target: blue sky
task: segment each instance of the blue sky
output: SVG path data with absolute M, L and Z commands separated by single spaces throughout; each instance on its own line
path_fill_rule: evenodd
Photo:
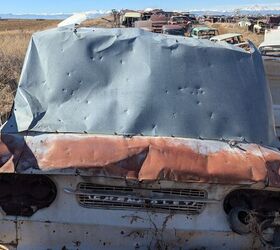
M 267 5 L 274 4 L 280 4 L 280 1 L 276 0 L 238 0 L 234 1 L 230 0 L 197 0 L 193 1 L 183 0 L 7 0 L 0 0 L 0 13 L 56 13 L 61 12 L 68 13 L 92 10 L 109 10 L 114 8 L 119 9 L 123 8 L 142 9 L 147 7 L 168 9 L 169 10 L 180 9 L 184 10 L 193 9 L 214 9 L 233 8 L 237 6 L 261 4 Z

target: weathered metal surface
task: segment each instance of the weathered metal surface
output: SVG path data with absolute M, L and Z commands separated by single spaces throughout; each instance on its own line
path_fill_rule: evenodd
M 258 182 L 267 183 L 268 177 L 273 178 L 268 174 L 267 165 L 271 162 L 280 163 L 280 152 L 253 144 L 239 144 L 215 141 L 192 139 L 157 137 L 131 137 L 64 134 L 37 134 L 23 137 L 11 136 L 16 141 L 24 141 L 24 144 L 13 143 L 10 145 L 21 145 L 14 148 L 9 145 L 9 159 L 17 159 L 15 165 L 12 160 L 2 161 L 2 172 L 11 171 L 22 173 L 30 169 L 38 169 L 42 171 L 52 171 L 64 169 L 85 169 L 93 176 L 130 179 L 140 181 L 148 181 L 163 180 L 185 182 L 216 183 L 232 184 L 239 183 L 249 184 Z M 7 148 L 3 144 L 3 160 L 7 153 Z M 21 152 L 20 156 L 14 156 L 11 152 Z
M 64 188 L 75 188 L 84 178 L 80 176 L 73 176 L 53 175 L 49 177 L 57 184 L 58 195 L 56 199 L 50 207 L 38 211 L 31 217 L 26 218 L 20 217 L 9 217 L 5 216 L 4 219 L 7 223 L 0 224 L 0 231 L 10 235 L 3 243 L 16 243 L 17 249 L 57 249 L 61 250 L 64 246 L 68 249 L 131 249 L 138 245 L 146 250 L 150 244 L 150 249 L 156 249 L 155 244 L 159 242 L 169 247 L 168 249 L 177 249 L 181 247 L 185 249 L 201 247 L 216 248 L 222 246 L 226 243 L 225 250 L 233 241 L 238 241 L 237 247 L 242 246 L 247 249 L 254 245 L 253 235 L 241 236 L 231 232 L 227 222 L 227 215 L 224 213 L 222 204 L 223 198 L 229 191 L 238 186 L 222 185 L 197 184 L 189 183 L 188 184 L 176 183 L 175 185 L 181 185 L 185 188 L 196 189 L 207 189 L 211 198 L 220 202 L 208 204 L 201 214 L 193 216 L 168 212 L 169 211 L 159 213 L 157 210 L 148 212 L 143 209 L 137 211 L 128 209 L 110 210 L 102 208 L 98 209 L 89 209 L 81 207 L 75 197 L 64 192 Z M 165 188 L 174 188 L 174 183 L 170 182 Z M 159 188 L 163 188 L 159 181 L 154 185 L 160 185 Z M 79 242 L 79 246 L 74 245 Z M 110 231 L 110 237 L 107 236 Z
M 18 245 L 17 244 L 17 222 L 12 220 L 7 220 L 3 219 L 3 217 L 1 213 L 0 214 L 1 218 L 0 223 L 0 246 L 6 244 Z M 9 248 L 9 250 L 11 249 L 13 248 Z M 0 249 L 2 250 L 1 246 Z
M 0 173 L 11 173 L 15 172 L 15 166 L 16 166 L 20 156 L 22 152 L 26 145 L 25 146 L 24 136 L 22 135 L 13 135 L 1 134 L 0 143 L 0 164 L 1 168 L 0 169 Z
M 278 155 L 275 151 L 263 148 L 260 147 L 262 153 L 264 158 L 266 159 L 266 163 L 267 167 L 268 175 L 269 186 L 276 187 L 280 187 L 280 163 L 279 159 L 276 158 L 280 157 Z
M 20 217 L 4 217 L 5 223 L 0 224 L 0 231 L 9 236 L 3 243 L 16 243 L 17 249 L 64 249 L 85 249 L 133 249 L 140 246 L 144 249 L 157 249 L 155 244 L 160 243 L 168 249 L 188 249 L 192 248 L 221 249 L 260 249 L 261 244 L 258 238 L 253 234 L 242 236 L 232 232 L 227 221 L 227 216 L 223 208 L 223 200 L 226 194 L 239 187 L 228 185 L 218 185 L 171 182 L 162 184 L 161 180 L 152 184 L 154 188 L 183 188 L 208 190 L 209 198 L 219 201 L 214 203 L 208 203 L 200 215 L 189 215 L 178 213 L 152 211 L 148 212 L 144 209 L 135 210 L 125 209 L 112 210 L 103 208 L 97 209 L 89 209 L 80 206 L 75 196 L 65 193 L 64 188 L 75 188 L 83 181 L 85 177 L 77 176 L 52 175 L 48 176 L 57 184 L 58 196 L 50 207 L 38 211 L 31 217 L 26 218 Z M 107 185 L 113 185 L 109 181 Z
M 89 249 L 108 250 L 112 249 L 119 250 L 126 250 L 137 249 L 141 250 L 154 249 L 164 249 L 169 250 L 186 249 L 261 249 L 262 245 L 254 236 L 240 236 L 232 232 L 189 231 L 185 231 L 173 229 L 167 229 L 162 225 L 158 227 L 150 222 L 150 228 L 145 229 L 121 227 L 115 227 L 100 225 L 83 225 L 56 223 L 43 223 L 22 221 L 19 225 L 19 234 L 22 240 L 19 241 L 17 250 L 42 250 L 49 249 L 60 250 L 68 249 L 85 250 Z M 38 233 L 40 231 L 40 237 L 32 237 Z M 110 231 L 110 237 L 107 236 Z
M 1 132 L 35 131 L 40 132 L 70 132 L 115 135 L 171 136 L 189 138 L 218 139 L 245 141 L 272 146 L 276 141 L 270 95 L 266 84 L 262 60 L 257 49 L 251 54 L 234 47 L 189 38 L 166 36 L 134 29 L 79 29 L 75 31 L 66 29 L 53 29 L 35 34 L 30 43 L 16 97 L 12 116 Z

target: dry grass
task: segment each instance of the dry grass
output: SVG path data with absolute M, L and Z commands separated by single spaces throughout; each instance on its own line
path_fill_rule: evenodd
M 21 20 L 11 20 L 5 21 L 0 21 L 0 111 L 1 117 L 5 118 L 10 111 L 17 85 L 26 51 L 31 35 L 36 31 L 48 28 L 56 25 L 59 21 L 51 21 Z
M 9 113 L 11 109 L 15 92 L 17 87 L 17 83 L 19 79 L 21 70 L 23 63 L 27 47 L 32 34 L 37 31 L 42 30 L 56 26 L 60 21 L 56 20 L 1 20 L 0 23 L 0 116 L 5 120 Z M 111 23 L 103 19 L 88 20 L 83 26 L 110 27 L 113 25 Z M 108 20 L 112 20 L 109 16 Z
M 94 27 L 92 26 L 96 27 L 111 28 L 113 27 L 113 17 L 111 16 L 107 16 L 105 19 L 103 18 L 94 19 L 85 21 L 82 25 L 84 27 Z
M 49 27 L 55 26 L 60 21 L 54 20 L 20 20 L 14 19 L 16 20 L 1 20 L 0 23 L 0 31 L 12 31 L 16 30 L 25 31 L 36 31 L 48 28 Z
M 25 31 L 0 31 L 0 96 L 1 94 L 0 103 L 0 110 L 2 115 L 9 112 L 17 84 L 16 84 L 18 80 L 27 45 L 31 35 L 31 32 Z

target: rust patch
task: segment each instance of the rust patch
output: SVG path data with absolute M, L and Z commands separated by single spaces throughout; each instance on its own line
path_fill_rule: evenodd
M 274 151 L 274 150 L 262 147 L 260 147 L 260 151 L 261 151 L 265 160 L 267 171 L 267 181 L 269 186 L 274 187 L 280 187 L 280 152 L 278 151 Z
M 270 162 L 270 161 L 265 165 L 267 165 L 268 175 L 269 186 L 274 187 L 280 187 L 280 176 L 279 172 L 280 166 L 280 162 L 278 161 L 274 161 Z
M 25 142 L 24 143 L 24 138 L 23 136 L 15 135 L 1 134 L 0 143 L 0 173 L 14 173 L 16 170 L 16 166 L 19 160 L 21 154 L 23 150 Z
M 97 176 L 124 178 L 143 181 L 168 180 L 172 181 L 229 184 L 250 184 L 258 182 L 267 183 L 268 178 L 271 185 L 280 187 L 279 168 L 271 167 L 273 161 L 273 166 L 280 161 L 280 152 L 262 147 L 256 144 L 239 144 L 238 147 L 234 147 L 225 142 L 194 139 L 187 139 L 163 137 L 144 137 L 138 136 L 134 137 L 85 135 L 67 134 L 37 134 L 16 139 L 23 142 L 9 144 L 2 142 L 0 146 L 0 160 L 7 156 L 7 161 L 1 161 L 1 171 L 15 170 L 20 173 L 30 169 L 39 169 L 43 171 L 50 171 L 64 169 L 87 169 L 92 175 Z

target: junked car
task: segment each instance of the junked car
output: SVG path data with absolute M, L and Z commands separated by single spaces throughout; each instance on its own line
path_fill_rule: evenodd
M 135 27 L 138 28 L 148 31 L 150 31 L 156 33 L 162 33 L 162 28 L 163 26 L 168 24 L 168 19 L 165 15 L 161 14 L 158 15 L 154 14 L 149 18 L 151 19 L 147 20 L 141 21 L 136 21 L 135 23 Z
M 10 249 L 230 249 L 256 249 L 279 246 L 280 159 L 279 142 L 275 133 L 270 94 L 266 84 L 261 56 L 257 50 L 249 54 L 238 49 L 201 40 L 155 34 L 138 29 L 116 29 L 76 28 L 68 25 L 33 34 L 30 42 L 17 91 L 11 116 L 1 128 L 0 155 L 0 204 L 1 208 L 0 243 Z
M 219 34 L 218 30 L 214 28 L 204 27 L 196 27 L 192 29 L 190 33 L 190 37 L 196 38 L 199 39 L 210 39 L 211 37 L 219 35 Z
M 238 26 L 242 28 L 247 28 L 253 23 L 251 21 L 247 19 L 242 19 L 244 20 L 240 20 L 238 23 Z
M 266 29 L 270 28 L 269 27 L 269 25 L 268 25 L 266 20 L 258 20 L 256 24 L 253 27 L 253 32 L 257 34 L 264 34 Z
M 280 29 L 269 29 L 271 30 L 266 30 L 264 38 L 264 41 L 260 44 L 259 49 L 262 55 L 264 56 L 275 57 L 279 57 L 280 55 Z
M 246 50 L 249 50 L 249 44 L 248 42 L 244 40 L 243 35 L 238 33 L 227 33 L 225 34 L 224 34 L 212 37 L 211 39 L 210 37 L 210 41 L 217 42 L 225 42 L 232 45 L 242 48 Z
M 179 16 L 172 16 L 168 22 L 169 25 L 178 25 L 182 27 L 183 29 L 184 27 L 185 32 L 187 32 L 191 30 L 192 26 L 192 20 L 187 16 L 181 15 L 177 15 Z
M 162 28 L 162 33 L 165 34 L 172 35 L 185 36 L 185 30 L 182 26 L 178 25 L 164 25 Z
M 120 22 L 123 26 L 128 27 L 134 27 L 135 22 L 141 20 L 142 16 L 141 13 L 133 11 L 134 12 L 130 11 L 125 11 L 127 12 L 122 13 L 120 17 Z

